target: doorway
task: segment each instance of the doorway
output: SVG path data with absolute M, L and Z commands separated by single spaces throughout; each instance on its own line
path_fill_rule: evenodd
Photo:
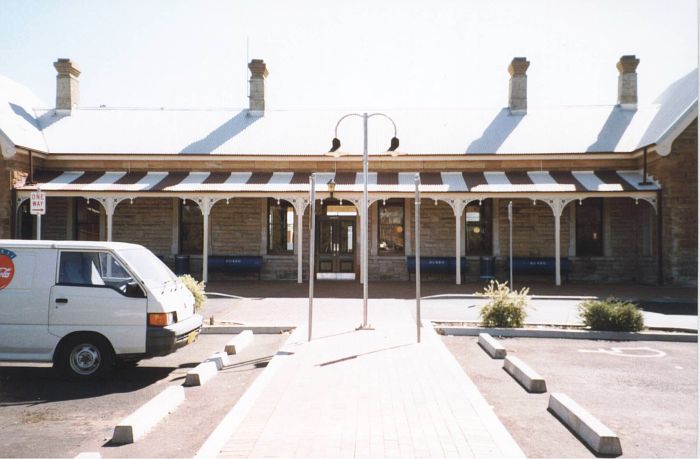
M 357 244 L 356 219 L 357 215 L 356 208 L 352 205 L 343 205 L 334 200 L 326 200 L 319 210 L 316 240 L 318 248 L 317 252 L 316 269 L 318 279 L 352 280 L 356 278 L 356 266 L 355 257 Z

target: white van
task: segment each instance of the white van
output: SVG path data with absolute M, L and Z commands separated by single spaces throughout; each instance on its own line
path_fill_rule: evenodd
M 0 240 L 0 361 L 50 362 L 66 375 L 80 379 L 97 378 L 108 374 L 116 362 L 133 362 L 143 358 L 164 355 L 195 341 L 202 326 L 202 317 L 195 313 L 193 296 L 165 264 L 146 248 L 134 244 L 107 242 Z

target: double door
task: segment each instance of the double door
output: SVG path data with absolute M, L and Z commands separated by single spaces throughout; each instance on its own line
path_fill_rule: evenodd
M 355 217 L 331 217 L 325 216 L 319 219 L 317 237 L 317 271 L 319 279 L 355 279 L 355 262 L 356 242 Z

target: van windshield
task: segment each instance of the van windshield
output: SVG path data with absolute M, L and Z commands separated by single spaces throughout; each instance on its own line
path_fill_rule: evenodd
M 136 272 L 137 275 L 147 284 L 158 287 L 169 281 L 176 280 L 176 276 L 172 272 L 161 260 L 148 250 L 144 249 L 126 249 L 117 251 Z

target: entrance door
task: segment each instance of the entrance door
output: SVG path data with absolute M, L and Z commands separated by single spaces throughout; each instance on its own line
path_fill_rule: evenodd
M 355 279 L 355 249 L 356 243 L 355 218 L 322 216 L 319 220 L 318 238 L 317 279 Z

